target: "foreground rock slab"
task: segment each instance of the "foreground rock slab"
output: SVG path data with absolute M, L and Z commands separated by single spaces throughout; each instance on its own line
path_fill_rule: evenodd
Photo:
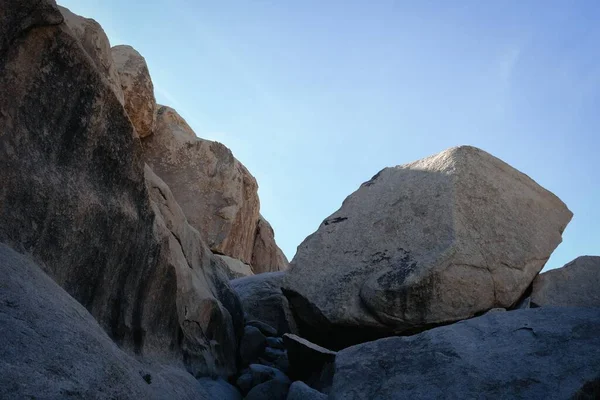
M 84 307 L 80 305 L 28 258 L 17 253 L 5 245 L 0 243 L 0 273 L 2 277 L 0 295 L 0 398 L 5 399 L 37 398 L 42 399 L 174 399 L 236 399 L 235 390 L 223 381 L 199 382 L 185 370 L 184 365 L 174 360 L 162 365 L 148 360 L 143 364 L 117 347 Z M 219 397 L 214 396 L 218 391 Z
M 531 301 L 534 306 L 560 306 L 583 307 L 600 307 L 600 256 L 582 256 L 572 261 L 561 268 L 551 270 L 537 276 L 533 283 L 533 287 Z
M 356 338 L 355 343 L 365 339 L 370 331 L 376 336 L 424 328 L 467 318 L 495 307 L 508 308 L 520 298 L 561 240 L 561 234 L 573 215 L 561 200 L 528 177 L 497 158 L 477 148 L 462 145 L 412 163 L 382 170 L 343 202 L 342 207 L 323 222 L 319 228 L 300 245 L 283 285 L 284 291 L 292 303 L 295 312 L 314 334 L 311 340 L 327 336 L 322 332 L 338 328 L 349 337 L 353 328 L 365 330 L 366 335 Z
M 549 307 L 490 314 L 407 337 L 391 337 L 351 347 L 339 352 L 336 359 L 334 377 L 329 399 L 383 399 L 480 398 L 569 399 L 587 383 L 597 377 L 600 367 L 600 311 L 592 308 L 557 308 Z

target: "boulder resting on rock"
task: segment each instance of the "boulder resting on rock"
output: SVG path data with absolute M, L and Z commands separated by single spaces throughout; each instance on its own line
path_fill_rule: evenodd
M 462 145 L 412 163 L 382 170 L 343 202 L 342 207 L 323 222 L 320 227 L 301 244 L 283 283 L 284 292 L 291 302 L 295 314 L 305 326 L 300 334 L 325 345 L 333 346 L 345 336 L 349 344 L 397 333 L 419 330 L 468 318 L 493 308 L 509 308 L 518 301 L 561 240 L 561 234 L 573 215 L 562 201 L 524 174 L 482 150 Z

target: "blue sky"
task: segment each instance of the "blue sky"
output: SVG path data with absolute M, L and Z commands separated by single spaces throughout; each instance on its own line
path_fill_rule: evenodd
M 159 102 L 176 108 L 200 136 L 227 144 L 259 181 L 262 213 L 274 227 L 278 243 L 291 259 L 298 244 L 318 227 L 322 220 L 340 207 L 342 200 L 383 167 L 406 163 L 462 143 L 477 146 L 499 157 L 559 196 L 576 214 L 546 268 L 556 268 L 582 254 L 600 255 L 600 23 L 600 1 L 294 1 L 254 0 L 238 1 L 148 0 L 143 3 L 112 0 L 59 0 L 60 4 L 101 23 L 113 44 L 131 44 L 147 58 Z

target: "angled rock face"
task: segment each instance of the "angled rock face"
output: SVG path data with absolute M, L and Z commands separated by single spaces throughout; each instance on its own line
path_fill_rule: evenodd
M 95 20 L 82 17 L 73 13 L 67 8 L 58 6 L 64 17 L 64 21 L 87 54 L 91 59 L 99 72 L 105 78 L 117 97 L 120 103 L 124 105 L 124 97 L 118 72 L 112 57 L 110 43 L 108 38 L 101 26 Z
M 397 332 L 460 320 L 495 307 L 507 308 L 517 301 L 538 273 L 561 240 L 561 234 L 573 215 L 558 198 L 506 163 L 477 148 L 463 145 L 410 164 L 384 169 L 345 200 L 341 208 L 325 220 L 318 229 L 300 245 L 283 285 L 299 317 L 313 329 L 356 328 L 379 333 Z
M 151 134 L 154 126 L 156 102 L 154 94 L 154 88 L 145 59 L 131 46 L 122 45 L 111 48 L 111 52 L 118 74 L 124 98 L 124 102 L 125 108 L 137 132 L 140 137 L 145 137 Z
M 71 29 L 64 24 L 54 2 L 27 0 L 9 4 L 0 3 L 0 44 L 0 136 L 0 175 L 3 179 L 0 194 L 0 240 L 21 252 L 29 253 L 60 286 L 87 308 L 116 343 L 139 354 L 184 359 L 193 374 L 229 375 L 235 371 L 236 332 L 241 329 L 242 313 L 240 304 L 209 250 L 202 242 L 198 233 L 189 225 L 166 185 L 148 171 L 146 182 L 139 143 L 134 137 L 134 128 L 109 83 Z
M 286 257 L 279 247 L 275 244 L 274 231 L 270 224 L 261 216 L 260 217 L 257 224 L 256 233 L 252 255 L 252 266 L 254 273 L 273 272 L 284 270 L 288 268 L 289 263 Z
M 335 363 L 335 373 L 329 398 L 349 400 L 368 399 L 430 399 L 434 398 L 463 399 L 475 398 L 504 399 L 571 399 L 580 390 L 586 393 L 585 385 L 597 378 L 600 367 L 600 314 L 596 309 L 548 307 L 490 314 L 407 337 L 392 337 L 354 346 L 338 352 Z
M 160 365 L 150 362 L 141 363 L 115 345 L 85 308 L 78 303 L 30 260 L 0 243 L 0 273 L 3 277 L 0 289 L 0 399 L 42 398 L 47 399 L 174 399 L 210 399 L 227 397 L 215 397 L 213 385 L 198 381 L 185 370 L 182 364 Z
M 145 159 L 154 171 L 168 184 L 192 226 L 199 230 L 214 252 L 232 257 L 251 264 L 256 227 L 259 215 L 258 185 L 255 180 L 241 163 L 234 158 L 230 150 L 220 143 L 198 139 L 186 123 L 174 110 L 162 106 L 158 109 L 155 133 L 143 141 Z
M 531 298 L 531 302 L 536 306 L 559 306 L 582 307 L 600 307 L 600 257 L 596 256 L 583 256 L 575 259 L 561 268 L 551 270 L 537 276 L 533 283 L 533 289 Z

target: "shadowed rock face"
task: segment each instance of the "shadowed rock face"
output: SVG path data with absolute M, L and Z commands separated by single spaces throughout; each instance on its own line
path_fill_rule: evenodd
M 231 286 L 235 290 L 241 301 L 246 317 L 247 321 L 257 320 L 270 326 L 281 336 L 286 333 L 297 333 L 297 327 L 293 316 L 290 310 L 288 301 L 281 290 L 281 284 L 285 274 L 284 272 L 275 272 L 271 273 L 266 273 L 235 279 L 230 282 Z
M 597 333 L 600 328 L 600 314 L 596 309 L 548 307 L 489 314 L 408 337 L 392 337 L 350 347 L 338 352 L 335 363 L 335 373 L 329 399 L 349 400 L 370 399 L 427 399 L 438 398 L 461 399 L 481 398 L 498 399 L 569 399 L 576 395 L 592 394 L 600 365 L 600 337 Z
M 600 256 L 581 256 L 572 261 L 561 268 L 550 270 L 537 276 L 533 283 L 531 302 L 536 306 L 558 306 L 581 307 L 600 307 Z
M 313 330 L 325 332 L 337 329 L 348 331 L 359 330 L 357 338 L 416 329 L 463 319 L 495 307 L 508 308 L 519 299 L 561 240 L 561 235 L 572 215 L 563 203 L 528 177 L 496 158 L 476 148 L 464 146 L 455 148 L 410 164 L 384 169 L 345 200 L 341 208 L 322 223 L 318 230 L 301 244 L 284 281 L 283 288 L 299 318 Z
M 116 346 L 84 307 L 80 305 L 29 259 L 0 243 L 0 272 L 3 278 L 0 289 L 0 399 L 42 398 L 47 399 L 190 399 L 202 400 L 223 399 L 240 399 L 235 394 L 235 389 L 228 387 L 224 382 L 198 381 L 183 368 L 180 362 L 160 365 L 148 360 L 142 363 Z
M 134 138 L 134 129 L 113 88 L 70 28 L 66 25 L 54 2 L 26 0 L 18 2 L 0 2 L 0 172 L 3 181 L 0 193 L 0 240 L 21 252 L 29 253 L 66 291 L 87 308 L 116 343 L 144 355 L 154 354 L 183 359 L 192 373 L 232 374 L 235 369 L 236 332 L 241 326 L 241 306 L 197 232 L 189 226 L 167 187 L 149 172 L 146 185 L 139 141 Z

